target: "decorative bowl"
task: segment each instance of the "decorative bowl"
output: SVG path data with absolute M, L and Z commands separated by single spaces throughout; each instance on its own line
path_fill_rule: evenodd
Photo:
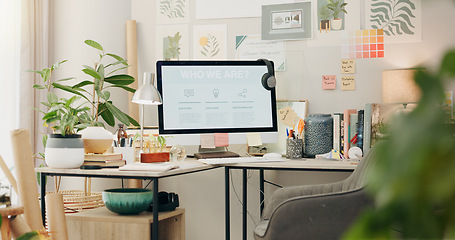
M 105 205 L 110 211 L 120 214 L 124 215 L 128 215 L 137 214 L 148 209 L 153 201 L 153 193 L 150 189 L 136 188 L 116 188 L 114 189 L 107 189 L 102 192 L 102 198 Z

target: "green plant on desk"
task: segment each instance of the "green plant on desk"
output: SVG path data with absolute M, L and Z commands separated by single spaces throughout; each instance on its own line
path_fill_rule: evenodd
M 411 239 L 455 239 L 455 141 L 450 124 L 446 124 L 447 112 L 441 107 L 445 98 L 444 93 L 444 87 L 449 79 L 455 79 L 455 50 L 447 51 L 437 72 L 418 70 L 414 79 L 422 91 L 422 96 L 416 108 L 411 112 L 396 118 L 390 126 L 389 136 L 380 146 L 377 164 L 369 178 L 368 190 L 374 198 L 376 208 L 366 211 L 346 235 L 345 239 L 390 239 L 394 238 Z

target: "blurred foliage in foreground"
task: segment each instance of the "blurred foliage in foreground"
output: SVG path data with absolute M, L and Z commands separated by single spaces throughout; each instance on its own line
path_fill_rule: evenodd
M 445 98 L 444 93 L 444 85 L 455 78 L 455 49 L 446 53 L 438 70 L 434 72 L 419 70 L 415 76 L 415 81 L 422 90 L 422 97 L 417 106 L 412 112 L 398 116 L 392 121 L 389 137 L 376 147 L 380 147 L 378 162 L 370 177 L 367 189 L 375 199 L 375 207 L 366 211 L 346 234 L 345 239 L 455 239 L 455 144 L 452 125 L 446 112 L 441 107 Z

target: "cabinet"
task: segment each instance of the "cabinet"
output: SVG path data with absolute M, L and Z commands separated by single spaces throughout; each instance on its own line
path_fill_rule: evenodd
M 104 207 L 97 208 L 78 213 L 67 214 L 66 218 L 69 240 L 122 240 L 126 239 L 145 240 L 151 239 L 152 233 L 153 214 L 150 212 L 143 212 L 137 215 L 120 215 L 112 212 Z M 185 240 L 185 211 L 181 208 L 177 208 L 176 210 L 167 212 L 160 212 L 158 217 L 159 221 L 159 239 L 174 240 Z

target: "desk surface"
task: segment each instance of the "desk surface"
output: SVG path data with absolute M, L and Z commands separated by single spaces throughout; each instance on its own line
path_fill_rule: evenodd
M 138 177 L 156 177 L 158 178 L 183 174 L 211 169 L 224 166 L 224 165 L 218 165 L 216 166 L 204 164 L 196 160 L 184 160 L 186 161 L 175 162 L 175 164 L 179 165 L 179 168 L 164 172 L 138 171 L 121 171 L 117 169 L 112 169 L 106 168 L 98 170 L 65 169 L 58 169 L 46 167 L 39 168 L 35 168 L 36 173 L 37 172 L 50 174 L 82 176 L 86 175 L 103 177 L 107 176 L 120 177 L 129 177 L 133 176 Z M 318 160 L 314 159 L 300 159 L 298 160 L 287 160 L 283 162 L 250 163 L 238 163 L 225 165 L 234 168 L 270 169 L 321 170 L 332 170 L 351 171 L 355 169 L 357 165 L 354 162 L 340 161 Z

